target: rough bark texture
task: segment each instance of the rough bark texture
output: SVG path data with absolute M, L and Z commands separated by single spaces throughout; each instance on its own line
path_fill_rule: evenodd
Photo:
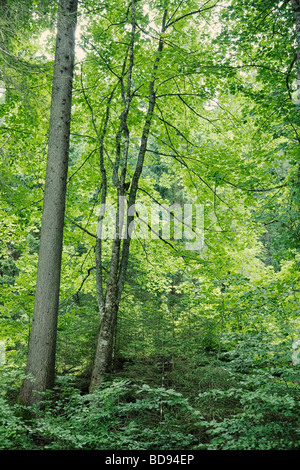
M 20 397 L 21 401 L 28 405 L 39 401 L 40 395 L 36 392 L 43 392 L 53 386 L 54 380 L 57 324 L 63 233 L 68 163 L 71 109 L 75 38 L 75 33 L 77 9 L 77 0 L 60 0 L 59 5 L 54 72 L 52 91 L 47 163 L 43 210 L 41 234 L 35 300 L 26 371 L 32 378 L 26 378 L 21 386 Z
M 296 61 L 297 67 L 297 91 L 296 104 L 300 105 L 300 0 L 292 0 L 292 6 L 294 15 L 295 23 L 296 34 L 297 48 L 296 55 L 297 63 Z M 296 183 L 294 187 L 294 191 L 293 198 L 299 201 L 300 176 L 300 164 L 298 164 L 298 169 L 297 174 Z M 299 204 L 298 206 L 298 219 L 299 217 Z M 298 140 L 299 143 L 299 137 Z
M 300 0 L 292 0 L 292 5 L 294 14 L 296 30 L 297 44 L 297 72 L 298 86 L 298 90 L 299 92 L 300 84 L 300 36 Z
M 118 308 L 117 295 L 118 263 L 119 265 L 120 239 L 116 239 L 113 244 L 111 267 L 109 279 L 107 287 L 104 305 L 102 309 L 102 313 L 96 351 L 90 383 L 90 391 L 93 392 L 102 382 L 106 373 L 111 365 L 112 359 L 114 333 L 117 317 Z

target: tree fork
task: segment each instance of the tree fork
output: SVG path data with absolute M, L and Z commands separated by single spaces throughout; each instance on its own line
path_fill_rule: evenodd
M 95 357 L 90 384 L 90 392 L 92 392 L 101 385 L 109 366 L 112 362 L 113 343 L 114 333 L 117 321 L 117 317 L 119 305 L 124 286 L 129 257 L 130 237 L 125 239 L 121 251 L 121 241 L 117 233 L 117 235 L 113 242 L 112 254 L 110 272 L 102 314 Z M 142 133 L 140 147 L 135 170 L 131 183 L 131 187 L 129 195 L 129 207 L 135 203 L 139 180 L 142 170 L 147 147 L 148 138 L 155 105 L 155 92 L 156 74 L 160 60 L 164 44 L 163 38 L 160 37 L 155 61 L 153 65 L 153 73 L 151 81 L 149 85 L 149 106 Z M 165 10 L 163 18 L 162 33 L 165 33 L 165 28 L 167 11 Z M 130 87 L 128 82 L 126 104 L 130 105 Z M 127 226 L 128 227 L 134 216 L 127 216 Z M 134 2 L 132 2 L 132 15 L 134 21 Z M 124 180 L 126 172 L 124 170 L 122 183 L 124 184 Z M 124 157 L 124 166 L 126 167 L 127 161 Z M 133 55 L 130 62 L 133 68 Z M 118 208 L 116 224 L 118 220 L 119 208 Z M 124 133 L 126 138 L 126 128 L 124 128 Z M 131 80 L 131 74 L 127 80 Z M 134 34 L 134 28 L 131 33 Z

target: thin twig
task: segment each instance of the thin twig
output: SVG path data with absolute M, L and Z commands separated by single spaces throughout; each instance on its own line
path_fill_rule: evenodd
M 94 238 L 97 238 L 95 234 L 93 234 L 83 227 L 69 217 L 65 214 L 65 218 L 71 223 L 89 235 Z

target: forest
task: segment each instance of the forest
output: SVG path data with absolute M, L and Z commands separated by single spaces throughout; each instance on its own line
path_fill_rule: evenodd
M 265 451 L 300 450 L 300 0 L 0 0 L 0 450 L 181 451 Z

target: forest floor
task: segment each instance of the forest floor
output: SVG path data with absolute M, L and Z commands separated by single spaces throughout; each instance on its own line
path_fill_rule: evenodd
M 4 375 L 6 382 L 6 393 L 0 394 L 0 449 L 67 450 L 229 450 L 291 450 L 300 449 L 300 416 L 299 409 L 300 387 L 297 378 L 299 374 L 298 367 L 286 365 L 274 366 L 273 362 L 252 366 L 221 359 L 216 352 L 204 352 L 196 357 L 150 357 L 127 359 L 119 357 L 115 364 L 115 368 L 101 388 L 92 394 L 88 390 L 88 379 L 82 375 L 59 375 L 53 391 L 46 394 L 40 407 L 29 410 L 16 403 L 16 375 L 7 371 Z

